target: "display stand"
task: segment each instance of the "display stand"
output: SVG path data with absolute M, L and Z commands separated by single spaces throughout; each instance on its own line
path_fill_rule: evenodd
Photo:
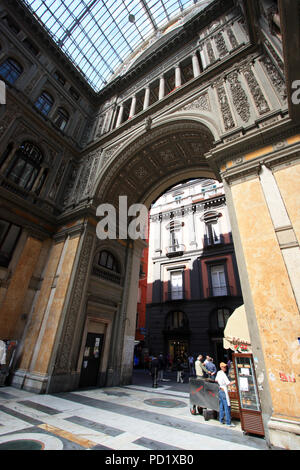
M 231 382 L 235 380 L 235 384 L 231 385 L 228 389 L 229 399 L 230 397 L 231 409 L 231 417 L 235 419 L 240 419 L 240 411 L 238 393 L 237 389 L 235 371 L 234 365 L 233 362 L 228 372 L 228 377 Z
M 244 432 L 264 436 L 264 430 L 260 403 L 257 386 L 252 354 L 247 354 L 243 353 L 239 354 L 233 354 L 233 359 L 237 383 L 240 412 L 241 425 Z

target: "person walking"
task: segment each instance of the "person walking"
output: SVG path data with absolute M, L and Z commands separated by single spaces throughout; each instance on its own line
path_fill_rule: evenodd
M 226 374 L 227 365 L 223 361 L 220 364 L 220 369 L 217 374 L 215 380 L 219 386 L 219 420 L 221 424 L 225 424 L 229 427 L 236 427 L 231 421 L 231 407 L 229 395 L 228 390 L 228 386 L 233 384 L 236 382 L 229 380 Z M 223 421 L 225 417 L 225 423 Z
M 182 363 L 182 359 L 178 357 L 176 365 L 177 375 L 177 383 L 183 383 L 184 381 L 182 376 L 183 374 L 183 368 L 184 370 Z
M 157 383 L 158 373 L 159 363 L 158 358 L 154 355 L 152 358 L 150 365 L 150 370 L 152 378 L 152 387 L 157 388 Z
M 196 378 L 206 378 L 210 376 L 210 373 L 208 369 L 204 366 L 203 361 L 203 357 L 204 356 L 200 355 L 197 358 L 196 362 L 195 360 L 195 366 Z
M 163 378 L 165 366 L 165 361 L 164 357 L 162 353 L 160 353 L 158 357 L 158 364 L 159 362 L 158 369 L 158 379 L 159 381 L 163 381 Z
M 189 372 L 190 376 L 194 376 L 195 374 L 194 362 L 194 358 L 193 355 L 190 354 L 188 358 L 189 370 Z

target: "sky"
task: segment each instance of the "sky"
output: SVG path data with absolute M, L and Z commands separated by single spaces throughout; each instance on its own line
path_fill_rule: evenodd
M 160 28 L 166 25 L 169 21 L 194 4 L 205 7 L 213 0 L 110 0 L 106 1 L 100 0 L 22 0 L 31 10 L 57 43 L 87 80 L 93 89 L 98 92 L 108 83 L 115 71 L 131 53 Z M 152 21 L 147 13 L 147 8 L 151 15 Z

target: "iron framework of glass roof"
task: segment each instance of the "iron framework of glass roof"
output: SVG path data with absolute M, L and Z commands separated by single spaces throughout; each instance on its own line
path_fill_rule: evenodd
M 111 78 L 116 70 L 132 52 L 173 19 L 185 10 L 193 5 L 204 8 L 214 0 L 76 0 L 22 0 L 38 20 L 46 29 L 57 44 L 83 75 L 95 91 L 101 90 Z

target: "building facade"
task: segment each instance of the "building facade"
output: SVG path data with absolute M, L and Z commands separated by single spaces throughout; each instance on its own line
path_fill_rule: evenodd
M 256 368 L 266 436 L 273 444 L 290 448 L 299 447 L 299 374 L 300 236 L 299 199 L 300 111 L 295 89 L 300 75 L 300 59 L 294 52 L 300 48 L 299 0 L 214 0 L 204 10 L 195 4 L 168 27 L 157 30 L 148 46 L 135 51 L 106 86 L 96 93 L 22 0 L 0 1 L 0 75 L 6 86 L 6 103 L 0 107 L 0 181 L 1 213 L 0 328 L 2 338 L 19 341 L 10 378 L 12 385 L 39 393 L 73 390 L 83 384 L 114 385 L 131 382 L 140 260 L 145 242 L 124 237 L 127 221 L 123 211 L 116 224 L 119 234 L 115 239 L 100 240 L 96 234 L 99 205 L 109 203 L 119 211 L 120 196 L 127 196 L 128 208 L 134 203 L 149 205 L 169 187 L 192 178 L 213 178 L 223 182 Z
M 172 363 L 179 357 L 191 354 L 195 356 L 200 354 L 213 356 L 216 362 L 224 361 L 228 354 L 223 348 L 223 333 L 228 318 L 235 309 L 243 303 L 232 238 L 230 223 L 222 184 L 213 179 L 202 179 L 176 185 L 159 198 L 151 208 L 150 215 L 147 311 L 147 344 L 150 352 L 157 354 L 162 352 L 171 359 Z

